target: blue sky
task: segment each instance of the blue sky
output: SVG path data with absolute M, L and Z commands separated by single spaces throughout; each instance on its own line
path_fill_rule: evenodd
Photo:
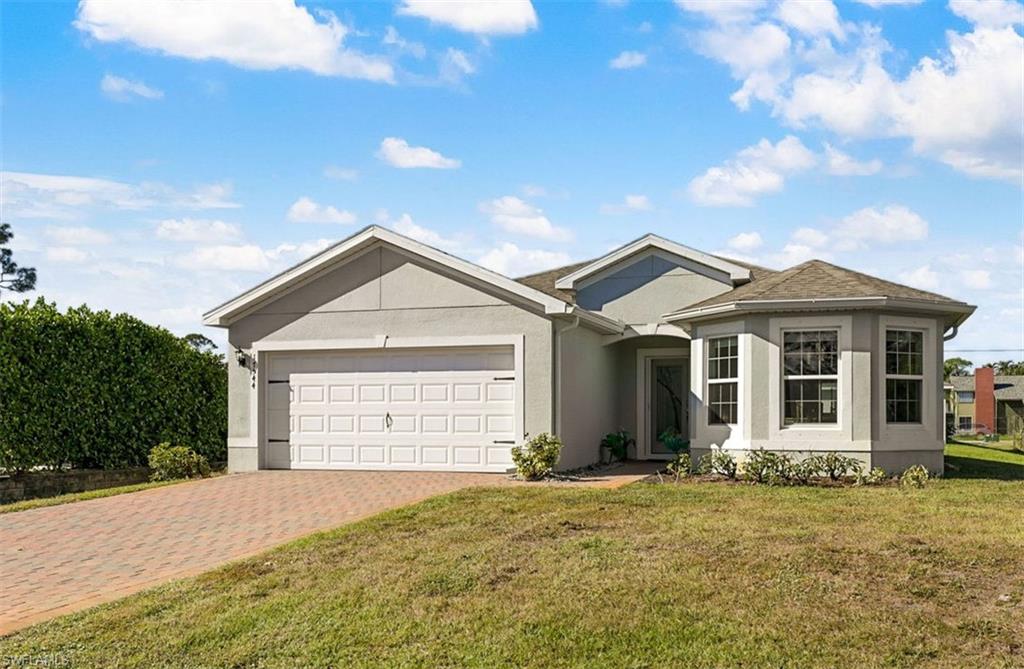
M 368 223 L 381 223 L 512 276 L 592 257 L 651 230 L 685 244 L 779 268 L 817 257 L 980 305 L 950 349 L 1024 348 L 1024 299 L 1022 177 L 1024 169 L 1024 8 L 1008 0 L 936 2 L 647 2 L 474 4 L 419 2 L 342 4 L 321 2 L 135 3 L 2 3 L 2 219 L 14 226 L 16 259 L 39 270 L 38 293 L 57 302 L 126 311 L 180 333 L 201 330 L 201 312 Z M 1024 356 L 1024 352 L 965 353 L 975 362 Z

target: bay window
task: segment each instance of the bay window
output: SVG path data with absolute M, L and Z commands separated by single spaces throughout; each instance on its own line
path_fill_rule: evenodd
M 707 367 L 708 389 L 708 425 L 716 425 L 737 424 L 738 417 L 738 337 L 734 335 L 708 339 Z
M 895 329 L 886 329 L 885 345 L 886 423 L 921 423 L 923 375 L 923 333 L 919 331 Z
M 808 424 L 836 424 L 838 420 L 838 385 L 839 351 L 837 330 L 802 330 L 798 331 L 784 331 L 783 336 L 783 365 L 784 407 L 783 422 L 785 426 Z

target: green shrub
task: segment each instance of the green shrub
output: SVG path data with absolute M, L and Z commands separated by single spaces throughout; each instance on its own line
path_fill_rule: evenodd
M 824 475 L 823 466 L 820 456 L 810 456 L 793 462 L 791 471 L 793 480 L 802 485 L 806 485 L 814 479 Z
M 0 471 L 20 471 L 36 468 L 115 468 L 144 465 L 153 443 L 186 443 L 213 462 L 226 460 L 227 402 L 227 378 L 224 362 L 215 354 L 198 351 L 163 328 L 150 326 L 129 315 L 94 312 L 83 306 L 62 312 L 42 299 L 33 303 L 0 303 Z
M 148 458 L 148 463 L 151 470 L 151 481 L 163 481 L 179 479 L 206 477 L 210 475 L 210 467 L 206 458 L 185 446 L 172 446 L 168 443 L 162 443 L 151 449 Z
M 761 449 L 749 451 L 743 463 L 742 470 L 744 480 L 751 482 L 772 485 L 781 485 L 789 483 L 795 478 L 793 461 L 788 455 Z
M 528 480 L 537 480 L 550 474 L 557 462 L 563 445 L 561 441 L 556 437 L 547 433 L 542 433 L 530 439 L 521 447 L 513 447 L 511 452 L 517 473 L 522 478 Z
M 812 456 L 819 459 L 817 463 L 821 472 L 833 481 L 838 481 L 851 476 L 858 476 L 862 472 L 863 466 L 861 462 L 857 459 L 834 452 L 830 452 L 819 456 Z
M 873 467 L 866 475 L 862 474 L 857 476 L 857 485 L 881 485 L 890 479 L 888 475 L 881 467 Z
M 689 476 L 691 472 L 692 464 L 690 453 L 682 452 L 676 454 L 674 458 L 668 464 L 666 468 L 668 472 L 674 479 L 677 483 L 681 479 Z
M 709 453 L 701 457 L 697 469 L 698 474 L 706 475 L 713 474 L 722 476 L 732 479 L 736 477 L 737 467 L 735 458 L 725 451 L 721 449 L 715 448 Z
M 625 460 L 627 456 L 629 446 L 636 443 L 628 431 L 621 429 L 619 431 L 607 434 L 602 440 L 600 446 L 608 451 L 609 457 L 609 461 L 614 460 Z
M 659 435 L 658 439 L 663 445 L 673 453 L 679 453 L 689 449 L 690 442 L 686 437 L 673 428 L 668 428 Z
M 908 467 L 899 478 L 901 487 L 924 488 L 930 477 L 929 473 L 925 467 L 919 464 Z

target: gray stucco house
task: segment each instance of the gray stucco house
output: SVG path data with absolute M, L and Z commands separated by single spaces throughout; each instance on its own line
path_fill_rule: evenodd
M 738 456 L 758 448 L 801 454 L 836 450 L 892 471 L 919 463 L 940 473 L 943 465 L 944 423 L 942 384 L 943 343 L 974 310 L 974 306 L 814 260 L 778 272 L 704 253 L 650 234 L 596 259 L 514 280 L 376 225 L 365 229 L 206 313 L 204 324 L 226 328 L 233 351 L 229 361 L 229 468 L 235 472 L 262 468 L 505 471 L 511 467 L 510 447 L 539 432 L 555 432 L 565 444 L 560 467 L 570 469 L 598 461 L 601 437 L 622 427 L 636 436 L 635 458 L 660 459 L 670 455 L 657 437 L 668 427 L 690 436 L 694 456 L 721 447 Z

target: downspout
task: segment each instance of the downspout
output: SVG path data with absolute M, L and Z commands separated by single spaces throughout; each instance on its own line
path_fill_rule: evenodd
M 554 367 L 554 386 L 555 400 L 553 406 L 555 415 L 553 420 L 555 436 L 561 437 L 562 429 L 562 370 L 561 365 L 563 357 L 562 348 L 562 335 L 579 327 L 580 323 L 580 316 L 574 316 L 572 323 L 561 328 L 555 326 Z
M 952 325 L 952 331 L 947 334 L 943 334 L 943 341 L 948 341 L 956 337 L 958 333 L 959 325 Z

